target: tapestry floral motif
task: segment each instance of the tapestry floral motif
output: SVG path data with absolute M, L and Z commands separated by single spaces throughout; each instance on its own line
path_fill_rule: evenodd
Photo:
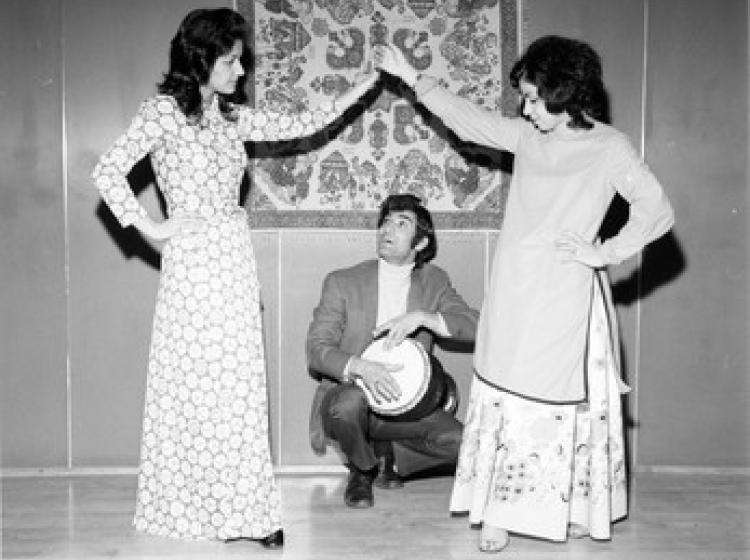
M 508 156 L 460 141 L 417 103 L 411 90 L 396 79 L 383 79 L 375 90 L 326 131 L 305 140 L 253 146 L 248 170 L 252 184 L 248 205 L 255 224 L 275 226 L 318 226 L 371 227 L 360 215 L 372 216 L 386 195 L 396 192 L 412 192 L 423 198 L 440 227 L 500 227 L 510 169 Z M 515 0 L 238 0 L 238 9 L 253 25 L 254 76 L 245 86 L 256 107 L 289 112 L 311 108 L 346 91 L 366 72 L 375 45 L 390 43 L 399 48 L 416 71 L 439 77 L 443 86 L 490 109 L 508 110 L 510 93 L 503 84 L 517 47 Z M 337 216 L 334 220 L 320 216 L 327 213 Z

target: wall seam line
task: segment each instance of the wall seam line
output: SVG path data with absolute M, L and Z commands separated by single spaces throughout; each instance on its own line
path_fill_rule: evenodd
M 277 237 L 277 295 L 278 301 L 276 306 L 278 310 L 276 324 L 276 350 L 278 366 L 277 371 L 278 387 L 276 408 L 278 432 L 276 435 L 277 447 L 277 465 L 282 465 L 282 441 L 281 434 L 283 433 L 282 424 L 283 419 L 282 410 L 282 397 L 283 393 L 282 388 L 283 370 L 282 331 L 281 333 L 282 302 L 284 298 L 282 296 L 282 255 L 284 230 L 279 230 L 279 234 Z
M 634 388 L 635 396 L 633 406 L 633 414 L 635 425 L 639 425 L 639 420 L 640 409 L 639 405 L 640 397 L 641 351 L 642 321 L 643 269 L 643 252 L 641 251 L 637 258 L 637 291 L 635 320 L 634 377 Z M 645 161 L 646 151 L 646 113 L 648 82 L 648 53 L 649 17 L 649 0 L 644 0 L 643 4 L 642 73 L 641 87 L 640 128 L 639 149 L 641 158 Z M 638 464 L 639 429 L 633 431 L 632 467 L 637 470 Z
M 65 41 L 65 32 L 64 11 L 61 3 L 59 4 L 61 29 L 60 42 L 60 61 L 61 135 L 62 196 L 63 200 L 64 248 L 65 315 L 65 344 L 66 350 L 65 365 L 66 387 L 66 464 L 69 469 L 73 467 L 72 400 L 71 341 L 71 313 L 70 250 L 69 192 L 69 180 L 67 131 L 66 76 Z

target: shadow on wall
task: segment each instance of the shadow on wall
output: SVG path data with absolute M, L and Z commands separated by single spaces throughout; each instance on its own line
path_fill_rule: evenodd
M 677 278 L 686 268 L 687 262 L 686 257 L 681 245 L 673 232 L 669 230 L 667 234 L 648 245 L 643 252 L 641 266 L 633 271 L 631 275 L 612 284 L 612 292 L 614 301 L 617 306 L 628 306 L 640 299 L 645 299 L 659 287 L 667 284 Z M 629 207 L 627 202 L 617 194 L 606 215 L 600 230 L 600 235 L 603 241 L 615 235 L 627 221 L 629 214 Z
M 639 300 L 645 299 L 658 288 L 669 283 L 678 277 L 686 268 L 687 262 L 680 243 L 671 231 L 649 245 L 644 250 L 641 266 L 633 271 L 629 276 L 612 284 L 613 299 L 616 307 L 631 305 Z M 627 354 L 620 337 L 621 365 L 621 374 L 624 381 L 629 384 L 631 375 L 626 358 Z M 623 406 L 625 413 L 624 422 L 627 429 L 638 429 L 638 422 L 632 417 L 629 406 Z
M 122 228 L 105 203 L 100 199 L 96 209 L 96 214 L 110 236 L 126 258 L 138 258 L 155 270 L 160 270 L 160 252 L 144 237 L 133 227 Z M 149 158 L 142 158 L 132 169 L 128 176 L 128 180 L 132 189 L 136 196 L 151 185 L 155 185 L 155 178 Z M 166 216 L 166 203 L 158 188 L 156 190 L 162 214 Z
M 646 247 L 642 255 L 641 266 L 633 270 L 628 276 L 611 284 L 612 295 L 616 309 L 622 307 L 631 305 L 637 301 L 646 298 L 658 288 L 669 283 L 681 275 L 686 268 L 687 261 L 681 245 L 675 235 L 671 231 Z M 606 215 L 599 233 L 603 241 L 617 234 L 629 218 L 629 205 L 620 195 L 616 195 Z M 621 407 L 623 415 L 623 426 L 627 433 L 639 429 L 639 423 L 632 413 L 633 399 L 624 394 L 621 398 Z M 624 439 L 626 463 L 630 466 L 626 471 L 629 479 L 627 487 L 632 492 L 632 479 L 634 466 L 633 441 L 629 436 Z M 626 384 L 632 385 L 631 375 L 623 340 L 620 335 L 621 377 Z
M 686 269 L 687 261 L 681 246 L 676 236 L 670 231 L 661 238 L 653 242 L 644 249 L 641 268 L 635 271 L 627 278 L 621 280 L 612 286 L 614 300 L 617 305 L 629 305 L 640 299 L 644 299 L 661 286 L 667 284 L 675 279 Z M 637 275 L 641 273 L 640 279 Z

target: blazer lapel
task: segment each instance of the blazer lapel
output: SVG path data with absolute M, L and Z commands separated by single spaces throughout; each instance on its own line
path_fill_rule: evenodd
M 363 308 L 365 316 L 365 323 L 369 330 L 366 334 L 369 340 L 367 344 L 372 341 L 372 332 L 376 326 L 378 301 L 378 261 L 371 261 L 371 265 L 367 269 L 362 281 L 363 291 L 362 297 L 364 302 Z
M 423 308 L 424 294 L 424 289 L 422 281 L 422 270 L 415 268 L 411 275 L 411 284 L 407 301 L 407 312 L 420 310 Z
M 427 303 L 427 299 L 428 295 L 424 272 L 422 268 L 415 268 L 412 273 L 411 280 L 411 285 L 408 297 L 407 306 L 407 312 L 424 310 Z M 431 331 L 424 329 L 418 329 L 416 334 L 411 335 L 422 344 L 425 349 L 430 353 L 433 343 L 433 337 Z

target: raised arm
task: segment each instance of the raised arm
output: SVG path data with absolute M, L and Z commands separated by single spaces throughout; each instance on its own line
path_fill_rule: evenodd
M 297 113 L 287 113 L 263 111 L 254 109 L 244 106 L 238 108 L 239 118 L 239 133 L 242 141 L 270 141 L 289 140 L 311 136 L 330 124 L 339 117 L 368 91 L 375 83 L 379 76 L 378 72 L 369 69 L 364 78 L 333 101 L 325 101 L 313 109 Z
M 431 112 L 440 118 L 445 125 L 456 133 L 461 139 L 492 148 L 515 152 L 520 135 L 529 125 L 522 119 L 504 117 L 501 112 L 485 109 L 471 101 L 454 94 L 439 85 L 438 80 L 431 76 L 419 75 L 406 59 L 400 49 L 391 45 L 377 47 L 375 57 L 376 67 L 399 78 L 414 90 L 418 100 Z

